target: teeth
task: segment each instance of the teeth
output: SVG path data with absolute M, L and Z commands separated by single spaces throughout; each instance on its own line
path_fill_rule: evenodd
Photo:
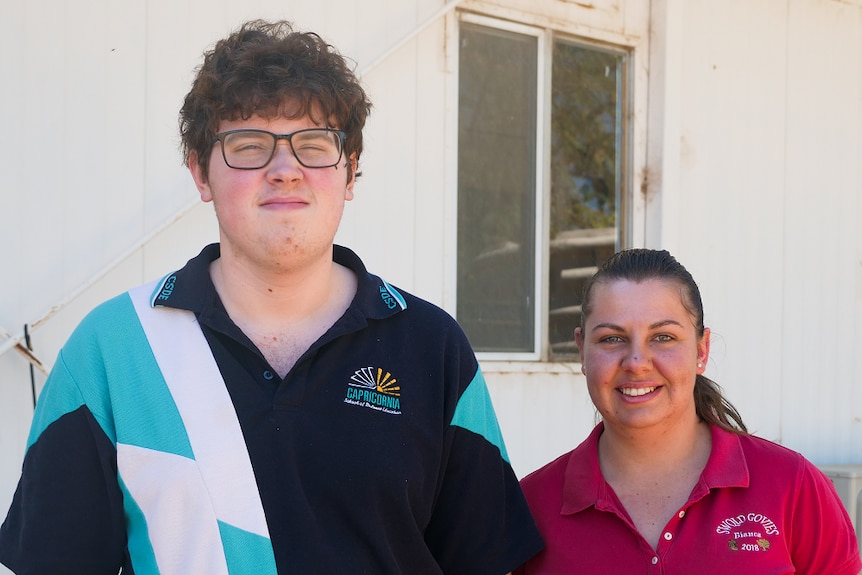
M 634 397 L 645 395 L 654 391 L 657 387 L 642 387 L 638 388 L 620 388 L 620 392 L 624 395 Z

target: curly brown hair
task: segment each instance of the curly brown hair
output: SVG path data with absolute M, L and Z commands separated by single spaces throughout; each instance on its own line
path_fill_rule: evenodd
M 363 149 L 362 131 L 372 105 L 353 71 L 338 51 L 315 33 L 296 31 L 291 22 L 254 20 L 246 23 L 207 52 L 180 111 L 179 124 L 184 165 L 188 166 L 190 157 L 193 153 L 204 172 L 208 174 L 209 160 L 219 124 L 224 120 L 247 119 L 255 115 L 267 118 L 282 116 L 293 119 L 309 117 L 317 123 L 342 130 L 346 133 L 344 154 L 348 160 L 353 153 L 357 161 Z M 347 160 L 348 180 L 354 166 Z

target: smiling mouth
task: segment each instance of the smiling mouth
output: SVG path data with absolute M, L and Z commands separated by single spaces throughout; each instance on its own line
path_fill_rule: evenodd
M 631 397 L 636 397 L 645 395 L 651 393 L 659 387 L 655 386 L 655 387 L 624 388 L 620 388 L 619 391 L 624 395 Z

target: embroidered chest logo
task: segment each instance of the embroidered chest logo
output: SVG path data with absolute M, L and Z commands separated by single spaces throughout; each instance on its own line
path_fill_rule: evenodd
M 346 403 L 397 415 L 401 414 L 400 395 L 400 387 L 397 383 L 397 379 L 381 368 L 375 368 L 370 366 L 356 370 L 348 383 L 346 394 L 344 401 Z
M 763 514 L 752 512 L 747 514 L 742 514 L 723 520 L 716 528 L 716 534 L 729 536 L 728 543 L 728 548 L 732 551 L 764 552 L 769 550 L 771 544 L 768 537 L 781 534 L 773 521 Z

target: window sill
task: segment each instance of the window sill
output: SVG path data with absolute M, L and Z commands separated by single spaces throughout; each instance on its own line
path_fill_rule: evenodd
M 581 363 L 554 363 L 534 361 L 514 361 L 482 360 L 480 357 L 479 361 L 483 374 L 505 374 L 509 373 L 526 374 L 581 374 Z

